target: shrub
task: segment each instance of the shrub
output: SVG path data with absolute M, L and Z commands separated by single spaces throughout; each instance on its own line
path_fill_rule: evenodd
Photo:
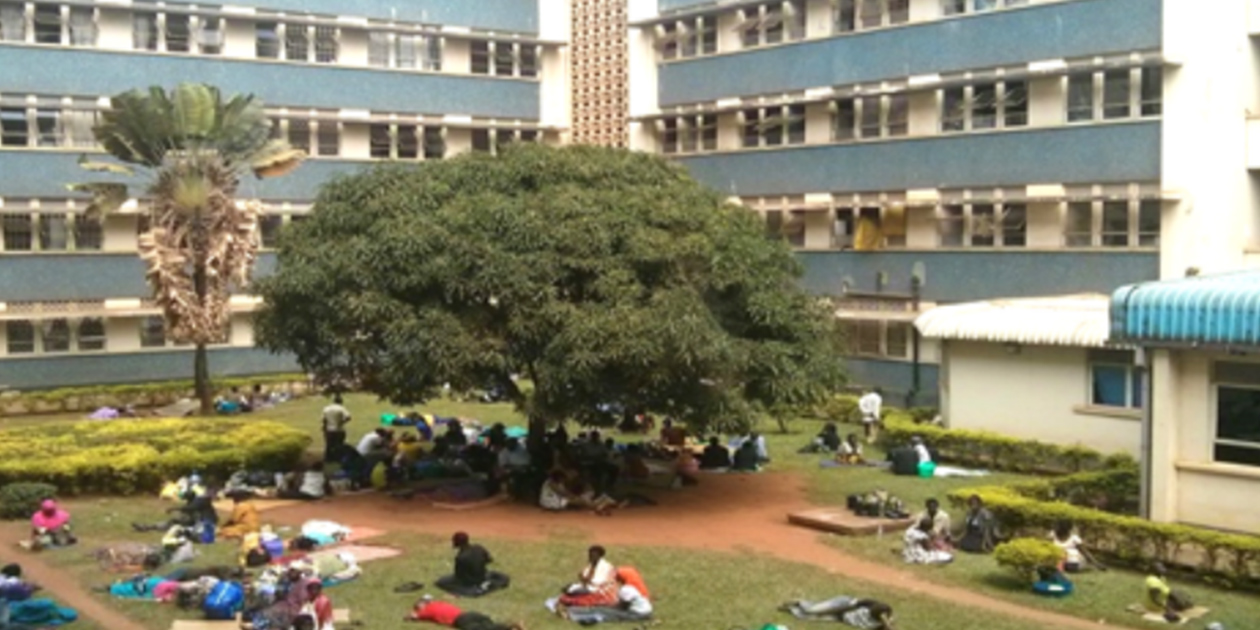
M 835 395 L 820 405 L 817 414 L 821 418 L 832 422 L 843 423 L 859 421 L 857 399 L 851 396 L 843 395 Z
M 55 496 L 57 492 L 57 487 L 44 483 L 27 483 L 13 483 L 0 487 L 0 519 L 9 520 L 25 519 L 31 517 L 44 499 Z
M 154 400 L 169 399 L 191 395 L 194 388 L 193 382 L 189 380 L 164 381 L 166 382 L 64 388 L 32 391 L 8 392 L 2 397 L 6 406 L 28 407 L 35 404 L 64 408 L 68 402 L 75 401 L 92 406 L 102 406 L 108 404 L 151 404 Z M 272 385 L 306 382 L 308 377 L 298 374 L 284 374 L 243 378 L 217 379 L 211 385 L 217 391 L 226 391 L 233 387 L 248 388 L 255 384 Z
M 994 559 L 999 565 L 1012 570 L 1023 579 L 1031 579 L 1035 581 L 1038 569 L 1057 567 L 1065 558 L 1065 552 L 1049 540 L 1032 538 L 1021 538 L 999 545 L 994 552 Z
M 200 420 L 168 419 L 141 419 L 77 423 L 68 425 L 38 426 L 0 431 L 0 483 L 41 482 L 54 484 L 64 494 L 100 493 L 105 494 L 129 494 L 158 491 L 164 481 L 195 471 L 222 479 L 242 468 L 277 470 L 293 468 L 311 441 L 305 433 L 276 422 L 233 419 Z
M 1108 458 L 1096 451 L 1081 446 L 1063 446 L 1014 438 L 991 432 L 945 428 L 929 424 L 916 424 L 907 412 L 898 410 L 885 416 L 881 439 L 885 445 L 907 444 L 913 436 L 918 435 L 944 460 L 964 465 L 1019 472 L 1067 473 L 1103 469 L 1117 465 L 1121 458 Z

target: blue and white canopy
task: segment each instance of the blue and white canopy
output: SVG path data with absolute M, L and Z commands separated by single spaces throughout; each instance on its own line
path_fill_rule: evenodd
M 1244 272 L 1143 283 L 1121 287 L 1112 295 L 1110 313 L 1110 335 L 1112 341 L 1147 346 L 1182 346 L 1244 350 L 1260 348 L 1260 269 Z

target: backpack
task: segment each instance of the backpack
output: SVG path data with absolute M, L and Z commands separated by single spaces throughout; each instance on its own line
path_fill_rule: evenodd
M 222 581 L 214 586 L 207 595 L 203 603 L 203 611 L 207 620 L 233 620 L 243 607 L 244 599 L 244 589 L 238 582 Z

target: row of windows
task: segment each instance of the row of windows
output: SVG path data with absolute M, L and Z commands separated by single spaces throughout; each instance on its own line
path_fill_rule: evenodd
M 103 244 L 103 232 L 101 222 L 82 215 L 60 214 L 18 214 L 6 213 L 0 215 L 0 230 L 2 237 L 0 241 L 3 251 L 100 251 Z
M 1070 202 L 1063 205 L 1056 223 L 1051 219 L 1037 224 L 1056 226 L 1061 235 L 1060 246 L 1076 248 L 1093 247 L 1118 248 L 1159 246 L 1162 206 L 1159 200 L 1121 200 L 1097 202 Z M 934 212 L 936 247 L 1023 248 L 1029 245 L 1029 207 L 1022 203 L 941 204 Z M 871 250 L 906 247 L 909 225 L 905 207 L 847 207 L 832 210 L 828 222 L 828 243 L 831 249 Z M 802 247 L 815 240 L 808 238 L 808 210 L 763 210 L 768 236 L 786 239 L 791 246 Z
M 81 319 L 58 318 L 38 320 L 13 320 L 6 323 L 6 347 L 8 355 L 51 354 L 77 352 L 102 352 L 107 350 L 108 340 L 106 321 L 101 318 L 90 317 Z M 163 348 L 169 345 L 182 346 L 189 344 L 178 343 L 169 343 L 164 319 L 160 316 L 148 316 L 138 320 L 139 347 L 147 349 Z M 231 338 L 230 325 L 225 331 L 222 338 L 225 343 Z
M 746 49 L 806 39 L 807 25 L 812 22 L 808 3 L 804 0 L 779 0 L 759 4 L 725 13 L 688 17 L 661 23 L 655 27 L 656 45 L 662 59 L 666 60 L 710 55 L 730 51 L 722 46 L 718 29 L 722 22 L 735 19 L 732 29 L 738 36 L 731 40 L 731 49 Z M 830 34 L 844 34 L 905 24 L 911 21 L 911 0 L 834 0 L 830 4 Z M 1028 5 L 1030 0 L 940 0 L 935 17 L 946 17 Z M 818 4 L 819 11 L 828 5 Z
M 1066 78 L 1065 121 L 1071 123 L 1159 116 L 1162 112 L 1162 68 L 1151 66 L 1137 69 L 1119 69 L 1073 73 Z M 941 89 L 936 92 L 940 133 L 949 133 L 1025 127 L 1029 125 L 1029 83 L 1025 80 L 987 82 Z M 907 136 L 909 132 L 911 96 L 905 93 L 839 98 L 829 104 L 832 142 L 841 142 Z M 742 109 L 738 113 L 741 131 L 740 147 L 749 148 L 804 144 L 807 137 L 807 105 L 795 104 Z M 664 118 L 658 127 L 661 150 L 665 153 L 687 153 L 719 150 L 718 117 L 715 113 Z
M 439 125 L 418 125 L 379 123 L 352 123 L 323 119 L 272 117 L 272 136 L 287 140 L 290 145 L 313 156 L 340 157 L 347 125 L 358 126 L 361 132 L 366 132 L 369 142 L 369 157 L 377 159 L 441 159 L 447 155 L 446 127 Z M 0 147 L 66 147 L 92 149 L 97 147 L 92 130 L 97 117 L 97 112 L 85 109 L 62 109 L 63 105 L 49 103 L 32 107 L 0 106 Z M 538 130 L 498 129 L 471 129 L 473 151 L 495 152 L 497 146 L 516 141 L 536 142 L 541 136 Z
M 51 3 L 24 3 L 0 0 L 0 41 L 91 47 L 100 46 L 100 12 L 90 7 L 68 6 Z M 222 55 L 230 25 L 223 18 L 132 8 L 131 13 L 131 49 L 136 50 L 205 55 Z M 342 35 L 352 30 L 331 25 L 275 20 L 260 20 L 252 23 L 255 58 L 307 63 L 332 64 L 344 61 Z M 440 36 L 365 30 L 367 37 L 367 65 L 374 67 L 421 70 L 435 72 L 443 70 L 444 38 Z M 472 39 L 470 73 L 509 77 L 537 77 L 540 51 L 537 44 Z
M 882 320 L 862 320 L 840 319 L 841 329 L 847 344 L 847 353 L 851 355 L 882 358 L 905 359 L 909 357 L 909 347 L 912 336 L 910 323 Z

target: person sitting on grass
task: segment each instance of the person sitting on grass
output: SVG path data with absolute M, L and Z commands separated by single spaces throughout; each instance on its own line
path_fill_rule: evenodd
M 283 487 L 279 489 L 277 495 L 280 499 L 311 501 L 321 500 L 331 493 L 331 486 L 324 472 L 324 464 L 320 462 L 314 462 L 299 477 L 291 476 Z
M 578 575 L 578 581 L 566 587 L 558 601 L 561 607 L 596 607 L 612 605 L 617 601 L 616 569 L 606 558 L 606 551 L 604 547 L 596 545 L 588 548 L 588 563 Z
M 330 599 L 324 592 L 322 584 L 318 582 L 310 582 L 306 586 L 309 601 L 304 610 L 305 614 L 298 617 L 299 621 L 304 617 L 314 620 L 310 630 L 334 630 L 334 612 L 333 605 Z M 298 624 L 295 620 L 294 630 L 298 629 Z
M 508 623 L 500 623 L 481 613 L 463 610 L 453 604 L 433 599 L 426 595 L 415 604 L 411 614 L 402 619 L 406 622 L 429 622 L 442 626 L 451 627 L 460 630 L 525 630 L 524 625 L 518 622 Z
M 17 564 L 9 564 L 0 569 L 0 606 L 5 602 L 18 601 L 24 601 L 31 598 L 41 587 L 24 579 L 21 566 Z M 4 627 L 2 618 L 0 618 L 0 628 Z
M 959 548 L 968 553 L 984 554 L 991 553 L 995 546 L 997 538 L 997 522 L 992 513 L 984 507 L 983 502 L 978 495 L 973 495 L 968 498 L 968 511 L 965 517 L 963 531 L 958 544 Z
M 686 486 L 694 486 L 699 484 L 699 473 L 701 466 L 699 461 L 689 449 L 684 448 L 678 451 L 674 469 L 675 477 L 670 485 L 675 488 L 680 488 Z
M 261 524 L 259 514 L 255 505 L 252 500 L 252 493 L 244 492 L 236 492 L 231 495 L 233 503 L 233 511 L 227 522 L 221 528 L 218 533 L 219 538 L 234 539 L 242 538 L 246 535 L 260 531 Z
M 39 550 L 51 547 L 61 547 L 75 544 L 77 540 L 72 533 L 70 525 L 71 517 L 67 511 L 59 507 L 55 500 L 48 498 L 41 502 L 39 509 L 33 514 L 31 520 L 32 534 L 29 546 L 31 550 Z
M 686 431 L 681 428 L 675 426 L 673 420 L 667 418 L 663 422 L 659 435 L 659 445 L 663 451 L 672 452 L 684 447 L 686 443 Z
M 219 521 L 209 490 L 202 485 L 200 476 L 194 475 L 189 478 L 189 483 L 178 497 L 184 501 L 183 505 L 166 510 L 167 515 L 173 515 L 165 521 L 151 524 L 133 523 L 132 527 L 136 532 L 159 531 L 169 531 L 173 526 L 194 527 L 207 524 L 217 525 Z
M 1102 570 L 1106 569 L 1095 560 L 1085 547 L 1082 539 L 1074 532 L 1072 522 L 1064 520 L 1057 523 L 1050 535 L 1052 542 L 1064 552 L 1065 558 L 1062 568 L 1066 573 L 1079 573 L 1092 566 Z
M 845 465 L 860 465 L 864 463 L 863 454 L 863 447 L 856 434 L 850 433 L 839 446 L 836 452 L 836 462 Z
M 842 441 L 839 435 L 837 425 L 833 422 L 829 422 L 824 425 L 823 429 L 815 439 L 814 444 L 826 452 L 835 453 L 841 446 Z
M 458 550 L 454 562 L 454 573 L 440 578 L 435 582 L 436 586 L 458 597 L 479 597 L 508 587 L 511 579 L 505 574 L 488 570 L 488 566 L 494 562 L 491 555 L 483 546 L 471 543 L 469 535 L 464 532 L 457 532 L 452 537 L 452 547 Z
M 827 600 L 815 602 L 798 600 L 781 605 L 780 610 L 788 613 L 799 619 L 810 621 L 836 621 L 861 630 L 893 630 L 893 609 L 887 604 L 872 599 L 861 599 L 845 596 L 840 596 Z
M 595 607 L 557 607 L 558 614 L 567 619 L 583 625 L 592 625 L 604 622 L 630 622 L 651 620 L 654 610 L 646 589 L 638 572 L 630 568 L 622 568 L 617 570 L 615 578 L 617 593 L 615 605 Z
M 565 473 L 560 470 L 554 470 L 543 485 L 539 495 L 539 506 L 548 511 L 563 511 L 569 509 L 592 509 L 597 515 L 609 515 L 612 509 L 619 506 L 617 501 L 608 496 L 595 497 L 592 492 L 574 492 L 569 489 Z
M 904 539 L 903 557 L 906 563 L 915 564 L 943 564 L 951 562 L 953 558 L 951 553 L 937 548 L 933 543 L 933 521 L 928 518 L 923 518 L 907 530 Z
M 757 472 L 759 468 L 756 444 L 751 440 L 745 440 L 735 452 L 733 459 L 731 470 L 741 472 Z
M 711 437 L 701 456 L 699 468 L 705 470 L 721 470 L 728 469 L 732 466 L 732 462 L 730 452 L 728 448 L 721 444 L 718 437 Z
M 1146 601 L 1146 608 L 1151 611 L 1163 614 L 1166 620 L 1173 623 L 1180 622 L 1181 614 L 1195 606 L 1191 599 L 1183 592 L 1173 588 L 1169 585 L 1166 568 L 1162 563 L 1156 562 L 1152 566 L 1150 575 L 1145 579 Z
M 927 520 L 932 523 L 931 535 L 933 548 L 945 551 L 952 551 L 952 528 L 950 516 L 941 508 L 938 500 L 930 497 L 925 503 L 925 510 L 919 513 L 913 517 L 915 521 Z

